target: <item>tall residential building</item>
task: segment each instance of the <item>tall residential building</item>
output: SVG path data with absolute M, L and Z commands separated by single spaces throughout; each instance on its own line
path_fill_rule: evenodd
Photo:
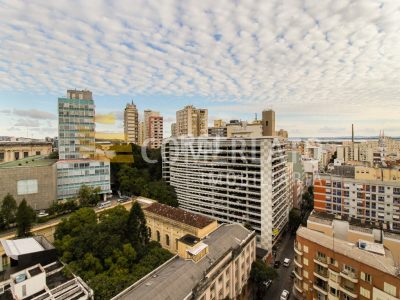
M 264 110 L 262 113 L 262 135 L 265 136 L 274 136 L 276 135 L 275 126 L 275 112 L 272 110 Z
M 139 121 L 138 128 L 138 145 L 143 145 L 144 141 L 144 123 L 143 121 Z
M 314 209 L 318 211 L 322 211 L 334 214 L 342 215 L 380 226 L 380 224 L 394 230 L 400 230 L 400 168 L 376 168 L 360 166 L 338 166 L 331 173 L 321 174 L 314 180 Z
M 400 268 L 396 260 L 400 244 L 400 237 L 389 233 L 387 237 L 379 230 L 374 234 L 369 227 L 360 227 L 338 220 L 327 219 L 325 213 L 322 218 L 311 215 L 307 225 L 298 229 L 294 247 L 295 252 L 294 265 L 294 277 L 293 293 L 296 299 L 305 300 L 319 299 L 330 300 L 351 300 L 355 299 L 390 300 L 400 299 Z M 385 243 L 393 249 L 386 248 Z
M 207 136 L 208 132 L 208 109 L 198 109 L 191 105 L 187 105 L 183 109 L 176 112 L 176 136 L 191 136 L 195 137 L 202 136 Z
M 175 137 L 176 135 L 176 123 L 172 123 L 171 126 L 171 137 Z
M 127 104 L 124 111 L 124 127 L 125 141 L 128 143 L 138 144 L 139 140 L 139 118 L 138 111 L 135 104 L 134 105 L 133 100 L 131 104 Z
M 266 250 L 270 250 L 277 237 L 288 220 L 288 185 L 286 164 L 285 145 L 277 138 L 263 137 L 258 139 L 218 138 L 181 138 L 165 141 L 162 148 L 163 162 L 163 177 L 169 184 L 175 188 L 180 207 L 186 210 L 212 217 L 222 222 L 233 223 L 249 223 L 256 230 L 259 245 Z
M 110 193 L 110 165 L 108 161 L 98 161 L 93 159 L 95 155 L 95 107 L 91 92 L 86 90 L 82 91 L 72 90 L 67 90 L 67 98 L 58 98 L 59 136 L 59 156 L 60 160 L 57 164 L 57 198 L 60 199 L 75 197 L 82 185 L 100 188 L 102 194 Z
M 208 128 L 208 136 L 213 137 L 227 137 L 227 130 L 226 123 L 222 120 L 218 119 L 220 120 L 214 120 L 214 126 Z
M 160 148 L 162 143 L 163 137 L 163 117 L 157 112 L 149 110 L 144 110 L 143 133 L 143 139 L 144 137 L 143 143 L 150 148 L 155 149 Z

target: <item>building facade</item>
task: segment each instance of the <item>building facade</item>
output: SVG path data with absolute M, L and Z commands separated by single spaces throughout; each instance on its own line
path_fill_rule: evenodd
M 400 229 L 400 170 L 397 168 L 375 168 L 359 166 L 345 166 L 341 167 L 336 167 L 336 173 L 326 174 L 320 174 L 314 181 L 314 209 L 318 211 L 322 211 L 334 214 L 338 214 L 368 222 L 378 226 L 382 226 L 399 231 Z
M 57 193 L 56 160 L 46 159 L 42 156 L 34 156 L 16 161 L 0 164 L 0 200 L 2 200 L 8 193 L 12 195 L 18 204 L 25 198 L 27 202 L 34 210 L 46 209 L 50 207 L 57 198 Z
M 10 162 L 13 161 L 25 158 L 32 156 L 43 155 L 48 156 L 52 151 L 52 143 L 43 141 L 32 141 L 26 142 L 22 141 L 20 142 L 16 141 L 12 142 L 13 141 L 2 141 L 0 144 L 0 163 Z
M 143 133 L 143 141 L 142 145 L 146 145 L 147 147 L 155 149 L 156 148 L 160 148 L 162 143 L 163 137 L 163 117 L 157 112 L 149 110 L 144 110 Z
M 163 162 L 163 176 L 166 181 L 175 188 L 180 207 L 186 210 L 208 216 L 227 223 L 249 223 L 257 233 L 259 245 L 266 250 L 270 250 L 277 237 L 288 221 L 288 188 L 285 146 L 278 138 L 265 138 L 254 139 L 204 138 L 181 138 L 165 141 L 162 148 Z
M 394 300 L 400 298 L 400 270 L 392 258 L 392 253 L 380 244 L 359 239 L 356 244 L 336 237 L 328 236 L 321 232 L 304 227 L 299 227 L 295 242 L 294 274 L 295 274 L 293 290 L 296 299 L 347 300 L 361 299 L 384 300 Z
M 60 160 L 57 163 L 57 198 L 60 199 L 75 197 L 82 185 L 100 188 L 100 193 L 104 195 L 111 192 L 110 185 L 110 165 L 109 161 L 102 161 L 94 160 L 95 152 L 95 107 L 91 92 L 86 90 L 82 91 L 74 90 L 67 90 L 67 98 L 58 98 L 58 105 L 59 127 L 59 156 Z
M 134 104 L 132 100 L 132 103 L 126 105 L 124 112 L 124 129 L 125 141 L 128 143 L 138 144 L 139 142 L 139 118 L 138 111 L 135 104 Z
M 246 287 L 250 276 L 251 266 L 256 258 L 256 240 L 255 233 L 248 230 L 240 224 L 223 224 L 201 240 L 191 235 L 183 236 L 178 242 L 179 251 L 177 255 L 116 296 L 112 300 L 138 299 L 145 300 L 162 300 L 166 299 L 183 300 L 195 300 L 250 299 L 250 294 Z
M 275 112 L 272 110 L 264 110 L 262 113 L 262 135 L 265 136 L 274 136 L 276 135 L 275 124 Z
M 168 250 L 173 253 L 178 253 L 178 240 L 187 234 L 195 237 L 201 239 L 213 231 L 218 227 L 217 221 L 201 215 L 188 212 L 181 209 L 158 203 L 154 203 L 149 206 L 144 208 L 143 210 L 146 217 L 146 224 L 149 229 L 149 235 L 151 239 L 160 243 L 163 248 Z
M 194 137 L 203 136 L 208 136 L 208 110 L 206 109 L 195 108 L 193 105 L 187 105 L 183 109 L 176 112 L 176 136 L 180 137 L 181 136 L 190 136 Z

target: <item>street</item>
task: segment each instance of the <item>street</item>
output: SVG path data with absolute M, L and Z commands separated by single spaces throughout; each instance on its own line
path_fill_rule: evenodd
M 289 299 L 295 299 L 292 294 L 293 279 L 289 276 L 294 268 L 293 264 L 294 252 L 293 246 L 294 244 L 295 235 L 292 235 L 288 232 L 281 240 L 280 244 L 276 247 L 278 248 L 277 253 L 276 260 L 281 260 L 281 266 L 277 270 L 279 277 L 275 280 L 274 280 L 264 296 L 263 300 L 279 300 L 281 294 L 284 289 L 288 290 L 290 293 Z M 291 261 L 289 267 L 283 267 L 283 260 L 288 257 Z

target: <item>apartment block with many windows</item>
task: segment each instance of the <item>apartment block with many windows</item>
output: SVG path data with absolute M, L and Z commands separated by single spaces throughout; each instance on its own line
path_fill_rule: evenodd
M 353 300 L 357 299 L 364 300 L 370 299 L 375 300 L 394 300 L 400 298 L 400 268 L 394 261 L 393 257 L 397 253 L 392 253 L 381 244 L 360 239 L 356 244 L 342 239 L 327 235 L 321 232 L 304 227 L 299 227 L 294 247 L 295 252 L 294 265 L 294 277 L 293 293 L 297 299 L 309 300 L 313 299 L 326 300 Z
M 60 160 L 57 163 L 57 199 L 65 199 L 75 197 L 82 185 L 100 188 L 100 194 L 106 194 L 111 192 L 110 185 L 110 165 L 108 161 L 99 161 L 94 159 L 95 153 L 95 107 L 91 92 L 86 90 L 81 91 L 75 90 L 67 90 L 67 97 L 58 99 L 59 137 L 59 156 Z
M 386 228 L 398 231 L 400 230 L 400 170 L 397 168 L 373 168 L 361 166 L 344 166 L 336 167 L 335 173 L 327 174 L 320 174 L 314 181 L 314 209 L 318 211 L 322 211 L 334 214 L 342 215 L 368 222 L 376 226 L 382 226 Z
M 182 138 L 165 140 L 162 150 L 163 160 L 163 176 L 166 181 L 175 188 L 180 207 L 192 212 L 206 215 L 226 223 L 249 223 L 257 233 L 258 245 L 269 251 L 288 220 L 288 183 L 286 163 L 285 146 L 279 138 L 269 137 L 263 137 L 254 139 L 246 138 L 242 139 L 234 138 Z

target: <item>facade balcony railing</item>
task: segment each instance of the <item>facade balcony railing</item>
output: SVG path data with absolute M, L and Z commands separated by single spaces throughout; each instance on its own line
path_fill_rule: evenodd
M 324 270 L 320 269 L 316 269 L 315 271 L 314 269 L 314 276 L 318 277 L 323 280 L 326 281 L 328 281 L 329 278 L 327 270 L 328 269 Z
M 299 267 L 299 268 L 303 268 L 302 264 L 297 260 L 299 259 L 295 257 L 294 261 L 295 265 Z
M 344 284 L 340 284 L 340 286 L 339 287 L 342 292 L 349 296 L 353 299 L 356 299 L 358 297 L 356 288 L 352 286 L 348 286 Z
M 326 268 L 328 267 L 328 265 L 327 258 L 325 257 L 318 257 L 318 256 L 314 258 L 314 262 Z
M 295 242 L 294 249 L 295 253 L 301 256 L 303 255 L 303 252 L 300 250 L 298 248 Z
M 352 282 L 353 283 L 358 283 L 358 278 L 356 274 L 353 272 L 345 269 L 341 271 L 340 272 L 340 276 Z
M 322 285 L 316 282 L 314 282 L 313 287 L 315 290 L 321 293 L 326 296 L 328 295 L 327 286 L 328 285 Z

